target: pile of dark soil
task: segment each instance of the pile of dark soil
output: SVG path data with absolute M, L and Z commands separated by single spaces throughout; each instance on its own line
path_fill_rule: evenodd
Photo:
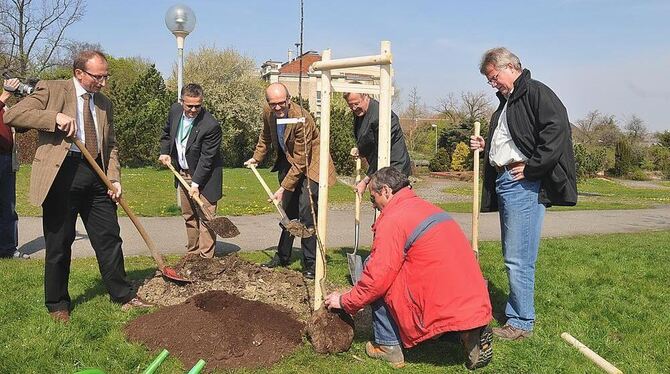
M 176 305 L 195 295 L 213 290 L 221 290 L 248 300 L 259 301 L 289 309 L 299 321 L 306 322 L 310 316 L 313 286 L 313 282 L 306 282 L 299 272 L 288 269 L 267 269 L 243 259 L 234 254 L 218 258 L 207 259 L 197 256 L 187 256 L 181 259 L 174 267 L 176 271 L 194 282 L 184 285 L 180 285 L 172 282 L 166 281 L 161 277 L 155 277 L 147 280 L 139 288 L 138 294 L 144 299 L 159 306 Z
M 246 300 L 223 291 L 209 291 L 189 298 L 182 304 L 160 308 L 156 312 L 144 315 L 130 322 L 124 329 L 129 340 L 142 343 L 153 350 L 166 349 L 184 363 L 185 367 L 191 367 L 201 358 L 207 362 L 206 370 L 220 369 L 269 367 L 291 353 L 301 343 L 304 325 L 293 317 L 292 313 L 261 302 Z

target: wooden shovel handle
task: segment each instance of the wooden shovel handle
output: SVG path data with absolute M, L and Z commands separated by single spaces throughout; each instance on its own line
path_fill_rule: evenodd
M 150 251 L 151 254 L 158 266 L 159 270 L 163 271 L 165 264 L 164 260 L 156 248 L 154 243 L 144 228 L 139 220 L 135 215 L 122 197 L 119 197 L 118 202 L 131 220 L 145 242 Z M 105 184 L 110 191 L 115 191 L 115 188 L 108 178 L 81 141 L 75 138 L 71 138 L 72 142 L 78 147 L 90 165 Z
M 203 201 L 196 195 L 190 196 L 188 193 L 190 186 L 182 176 L 176 170 L 170 162 L 167 165 L 169 169 L 170 169 L 181 184 L 187 191 L 186 195 L 194 199 L 200 207 L 202 212 L 206 215 L 208 220 L 213 220 L 214 218 L 209 211 L 205 207 Z
M 279 201 L 275 199 L 273 193 L 262 177 L 257 170 L 255 165 L 250 163 L 248 166 L 253 172 L 265 190 L 268 196 L 276 207 L 280 214 L 283 218 L 287 218 L 286 214 L 281 206 Z
M 359 195 L 357 191 L 355 194 L 356 195 L 355 199 L 355 219 L 356 225 L 360 223 L 361 200 L 361 195 Z M 357 186 L 361 180 L 361 161 L 360 157 L 356 157 L 355 160 L 355 171 L 356 169 L 355 185 Z
M 479 160 L 480 150 L 476 149 L 474 152 L 473 161 L 473 187 L 472 210 L 472 247 L 478 260 L 479 259 L 478 240 L 479 211 Z M 480 122 L 474 122 L 474 136 L 480 136 Z

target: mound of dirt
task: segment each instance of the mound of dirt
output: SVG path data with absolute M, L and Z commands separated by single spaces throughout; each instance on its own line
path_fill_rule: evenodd
M 163 307 L 152 313 L 143 315 L 129 323 L 124 330 L 129 340 L 142 343 L 154 350 L 166 349 L 181 360 L 187 368 L 192 366 L 201 358 L 207 362 L 206 370 L 240 368 L 254 368 L 269 367 L 291 353 L 302 341 L 304 324 L 294 319 L 292 313 L 261 302 L 246 300 L 223 291 L 209 291 L 189 298 L 183 304 Z
M 338 353 L 348 351 L 353 341 L 354 335 L 354 321 L 351 316 L 343 311 L 330 312 L 323 306 L 313 314 L 307 326 L 307 333 L 312 344 L 316 352 L 325 354 L 328 353 Z
M 218 258 L 207 259 L 197 256 L 187 256 L 181 259 L 174 267 L 177 272 L 194 282 L 182 286 L 172 282 L 166 281 L 161 277 L 155 277 L 145 281 L 139 288 L 138 293 L 142 298 L 157 305 L 164 306 L 176 305 L 195 295 L 214 290 L 221 290 L 248 300 L 262 302 L 278 306 L 289 310 L 300 321 L 306 322 L 310 318 L 313 286 L 312 282 L 306 282 L 301 273 L 287 269 L 267 269 L 243 259 L 234 254 Z

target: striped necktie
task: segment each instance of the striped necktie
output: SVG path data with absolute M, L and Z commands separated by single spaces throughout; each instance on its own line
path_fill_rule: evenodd
M 83 111 L 83 117 L 85 137 L 84 141 L 86 148 L 93 157 L 93 158 L 97 158 L 98 153 L 96 129 L 95 128 L 95 124 L 92 113 L 90 109 L 90 105 L 91 93 L 86 93 L 82 95 L 84 100 Z

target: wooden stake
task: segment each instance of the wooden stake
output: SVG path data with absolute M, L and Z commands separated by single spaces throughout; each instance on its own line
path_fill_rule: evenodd
M 583 344 L 566 332 L 562 332 L 561 336 L 565 341 L 577 348 L 580 352 L 597 365 L 605 371 L 610 374 L 623 374 L 621 370 L 620 370 L 603 358 Z
M 479 162 L 480 150 L 477 148 L 474 152 L 473 161 L 473 186 L 472 209 L 472 248 L 478 261 L 479 258 L 478 241 L 479 208 Z M 474 136 L 480 136 L 480 122 L 474 122 Z

